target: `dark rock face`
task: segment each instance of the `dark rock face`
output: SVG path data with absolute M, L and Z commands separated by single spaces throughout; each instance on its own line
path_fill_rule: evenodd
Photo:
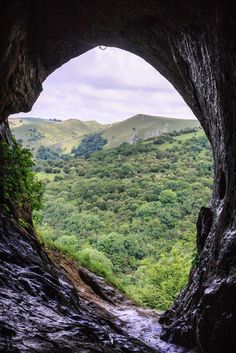
M 116 303 L 121 304 L 123 301 L 123 303 L 127 303 L 128 301 L 126 297 L 116 290 L 111 286 L 107 285 L 105 281 L 103 279 L 96 275 L 92 273 L 85 268 L 80 267 L 79 272 L 79 274 L 81 278 L 84 282 L 85 283 L 91 287 L 95 294 L 97 294 L 99 297 L 108 302 L 115 305 Z
M 235 352 L 236 342 L 236 303 L 234 299 L 236 290 L 236 189 L 236 154 L 234 144 L 236 137 L 236 99 L 235 95 L 236 77 L 236 5 L 230 1 L 194 1 L 146 0 L 138 2 L 123 0 L 117 2 L 73 0 L 59 2 L 54 0 L 46 2 L 40 1 L 13 0 L 1 3 L 0 40 L 0 113 L 1 120 L 0 131 L 1 138 L 10 141 L 10 136 L 6 119 L 10 113 L 29 110 L 41 91 L 43 80 L 58 67 L 73 57 L 77 56 L 97 45 L 116 46 L 138 54 L 151 64 L 173 84 L 199 119 L 212 145 L 215 162 L 215 184 L 211 206 L 212 222 L 209 233 L 199 247 L 200 253 L 198 266 L 192 270 L 187 288 L 182 292 L 172 308 L 162 317 L 164 338 L 189 346 L 198 345 L 199 351 L 209 353 Z M 12 326 L 13 318 L 3 317 L 2 332 L 9 337 L 9 345 L 22 329 L 22 324 L 17 322 Z M 38 259 L 44 269 L 51 264 L 41 254 L 40 247 L 34 247 L 35 258 L 21 256 L 21 261 L 28 269 Z M 17 282 L 14 272 L 10 271 L 4 279 L 5 286 L 9 286 L 13 293 L 27 288 L 27 281 Z M 55 306 L 59 305 L 60 301 L 52 287 L 45 285 L 45 301 L 51 297 Z M 2 266 L 7 270 L 8 260 L 15 248 L 9 249 L 2 244 Z M 67 290 L 61 297 L 61 301 L 72 300 L 71 315 L 77 304 L 71 291 Z M 15 232 L 15 247 L 22 242 L 20 233 Z M 12 235 L 13 230 L 4 228 L 1 235 L 5 237 Z M 29 316 L 40 317 L 41 313 L 30 309 Z M 64 319 L 67 314 L 66 308 L 63 318 L 65 325 L 69 325 L 70 319 Z M 36 289 L 31 289 L 37 300 L 41 300 Z M 14 302 L 14 298 L 8 298 L 4 305 L 8 302 Z M 50 335 L 57 324 L 52 323 Z M 56 275 L 52 274 L 52 281 L 56 280 Z M 25 245 L 24 253 L 30 249 Z M 18 304 L 17 311 L 22 307 Z
M 210 208 L 206 207 L 202 207 L 199 214 L 197 222 L 197 245 L 198 255 L 200 255 L 200 254 L 203 249 L 207 239 L 207 237 L 209 234 L 212 226 L 213 220 L 213 214 Z

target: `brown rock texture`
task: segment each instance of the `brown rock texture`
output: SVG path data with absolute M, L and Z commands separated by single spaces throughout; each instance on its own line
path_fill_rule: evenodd
M 191 347 L 196 345 L 201 353 L 236 353 L 236 226 L 235 222 L 236 210 L 236 152 L 235 148 L 236 132 L 236 99 L 235 95 L 236 77 L 236 5 L 233 1 L 175 0 L 145 0 L 141 1 L 125 0 L 116 1 L 104 0 L 31 1 L 12 0 L 1 2 L 0 23 L 0 138 L 10 142 L 11 137 L 6 120 L 9 114 L 24 111 L 29 111 L 42 90 L 42 83 L 50 73 L 69 60 L 98 45 L 114 46 L 128 50 L 140 56 L 152 65 L 174 85 L 200 121 L 212 145 L 215 163 L 214 191 L 211 205 L 212 223 L 209 233 L 201 246 L 197 267 L 192 270 L 187 287 L 181 294 L 173 306 L 162 318 L 164 338 Z M 5 219 L 1 224 L 1 265 L 6 268 L 9 257 L 13 256 L 11 242 L 21 243 L 23 235 L 14 229 L 15 239 L 12 235 L 11 222 L 5 228 Z M 50 267 L 50 263 L 43 257 L 39 259 L 40 247 L 35 245 L 33 249 L 34 258 L 20 257 L 21 265 L 30 268 L 32 262 L 42 261 L 43 266 Z M 7 327 L 9 321 L 3 319 L 3 333 L 7 335 L 9 348 L 16 332 L 24 331 L 19 322 L 14 322 L 14 329 Z M 19 295 L 23 288 L 14 285 L 16 279 L 13 272 L 9 272 L 5 284 Z M 45 300 L 53 294 L 56 306 L 58 298 L 48 289 Z M 22 303 L 22 311 L 27 310 Z M 68 298 L 72 295 L 67 291 Z M 22 286 L 27 287 L 25 281 Z M 9 298 L 9 305 L 13 299 Z

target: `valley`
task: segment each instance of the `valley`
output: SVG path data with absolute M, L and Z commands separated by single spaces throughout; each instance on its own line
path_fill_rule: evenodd
M 58 250 L 104 278 L 117 287 L 136 303 L 142 306 L 163 310 L 168 308 L 186 283 L 190 268 L 197 263 L 196 236 L 196 224 L 199 207 L 208 205 L 212 191 L 212 180 L 213 170 L 211 148 L 202 130 L 198 127 L 183 126 L 177 121 L 171 128 L 172 132 L 133 143 L 124 142 L 113 148 L 109 148 L 105 145 L 95 153 L 97 140 L 82 136 L 79 146 L 83 143 L 81 155 L 66 154 L 49 146 L 45 148 L 40 146 L 35 151 L 35 169 L 37 176 L 45 185 L 45 190 L 42 209 L 34 212 L 34 221 L 39 237 L 46 247 Z M 146 132 L 150 125 L 150 120 L 147 120 Z M 63 122 L 52 122 L 58 126 Z M 176 131 L 177 126 L 184 128 Z M 98 136 L 93 132 L 89 136 Z

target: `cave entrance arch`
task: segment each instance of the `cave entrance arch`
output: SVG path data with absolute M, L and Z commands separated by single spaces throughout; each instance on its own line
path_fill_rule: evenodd
M 198 267 L 191 275 L 188 286 L 176 302 L 171 310 L 164 315 L 163 322 L 165 324 L 164 337 L 189 345 L 196 343 L 203 352 L 233 352 L 236 344 L 235 329 L 236 305 L 231 299 L 236 293 L 236 280 L 232 273 L 235 267 L 235 170 L 236 160 L 233 142 L 236 136 L 235 103 L 235 68 L 236 62 L 234 38 L 236 6 L 232 3 L 191 1 L 187 3 L 167 1 L 152 2 L 147 0 L 143 2 L 121 1 L 115 3 L 72 1 L 66 2 L 51 2 L 45 3 L 37 1 L 29 4 L 24 1 L 13 1 L 5 5 L 2 13 L 3 19 L 1 23 L 1 78 L 0 91 L 1 137 L 9 140 L 10 136 L 6 121 L 8 114 L 29 110 L 39 95 L 43 80 L 58 67 L 70 59 L 98 45 L 119 47 L 130 51 L 142 57 L 155 68 L 174 85 L 201 123 L 212 145 L 215 163 L 215 184 L 212 205 L 213 223 L 200 257 Z
M 117 249 L 118 254 L 126 253 L 127 259 L 123 265 L 121 260 L 121 273 L 132 275 L 131 287 L 136 278 L 136 282 L 140 281 L 140 278 L 148 277 L 148 272 L 146 272 L 146 276 L 141 272 L 142 266 L 138 265 L 138 261 L 143 257 L 148 257 L 154 259 L 148 263 L 149 268 L 159 261 L 155 253 L 160 255 L 162 246 L 164 254 L 166 253 L 167 239 L 173 237 L 173 245 L 172 257 L 177 261 L 177 255 L 174 249 L 177 249 L 178 233 L 185 232 L 185 235 L 182 235 L 182 239 L 187 237 L 186 227 L 191 229 L 193 221 L 186 220 L 190 216 L 186 209 L 189 208 L 190 201 L 192 205 L 196 205 L 198 198 L 206 196 L 202 204 L 208 204 L 210 198 L 210 189 L 202 184 L 202 188 L 196 187 L 195 190 L 189 191 L 189 184 L 199 180 L 189 179 L 178 174 L 178 168 L 171 168 L 175 148 L 182 146 L 176 143 L 181 143 L 181 138 L 178 140 L 178 136 L 175 145 L 169 147 L 171 149 L 170 155 L 166 158 L 172 160 L 169 162 L 170 174 L 175 174 L 168 177 L 169 185 L 165 182 L 165 186 L 159 187 L 163 183 L 162 168 L 157 166 L 158 163 L 161 164 L 161 158 L 157 156 L 159 152 L 159 156 L 161 153 L 159 149 L 158 140 L 153 144 L 150 141 L 149 148 L 152 148 L 152 153 L 156 153 L 157 157 L 147 156 L 148 159 L 152 158 L 153 161 L 152 172 L 147 171 L 146 177 L 151 179 L 151 182 L 147 182 L 145 188 L 149 188 L 149 195 L 143 199 L 141 197 L 142 188 L 144 188 L 145 179 L 143 175 L 137 175 L 137 172 L 132 170 L 132 175 L 127 174 L 133 182 L 126 186 L 128 192 L 125 198 L 127 203 L 137 201 L 136 210 L 132 212 L 132 219 L 134 223 L 127 218 L 125 221 L 118 216 L 122 211 L 120 210 L 121 207 L 117 207 L 115 203 L 119 204 L 119 201 L 113 202 L 114 193 L 120 194 L 121 197 L 118 200 L 122 200 L 123 203 L 125 193 L 117 190 L 120 190 L 125 187 L 123 181 L 124 176 L 121 176 L 121 173 L 114 177 L 114 172 L 109 174 L 105 168 L 108 167 L 109 170 L 109 163 L 101 168 L 104 168 L 104 176 L 110 179 L 110 183 L 115 183 L 112 188 L 116 190 L 112 193 L 107 192 L 96 193 L 97 188 L 103 190 L 102 184 L 107 185 L 107 178 L 101 180 L 101 172 L 97 177 L 96 172 L 93 177 L 97 178 L 97 185 L 94 187 L 94 181 L 89 184 L 89 187 L 84 183 L 84 193 L 90 194 L 90 197 L 82 197 L 76 187 L 73 187 L 72 191 L 68 193 L 77 195 L 77 199 L 79 199 L 78 207 L 72 207 L 69 212 L 66 202 L 62 202 L 61 193 L 57 192 L 53 195 L 53 202 L 55 197 L 55 205 L 59 205 L 58 213 L 55 210 L 56 208 L 49 207 L 46 201 L 45 209 L 47 210 L 43 212 L 45 216 L 42 224 L 46 224 L 46 229 L 43 227 L 47 240 L 47 231 L 51 233 L 47 227 L 52 228 L 52 233 L 55 233 L 52 237 L 53 240 L 56 239 L 55 245 L 63 249 L 63 238 L 66 246 L 67 243 L 69 247 L 69 235 L 75 235 L 81 239 L 79 249 L 90 239 L 91 242 L 91 249 L 87 248 L 87 254 L 91 254 L 93 250 L 97 251 L 103 249 L 102 252 L 113 262 L 113 268 L 119 267 L 119 263 L 106 248 L 109 242 L 110 248 Z M 157 71 L 141 60 L 141 59 L 127 52 L 115 48 L 107 48 L 107 52 L 105 53 L 97 48 L 66 64 L 50 76 L 53 79 L 45 81 L 43 96 L 47 99 L 47 93 L 49 95 L 49 101 L 53 100 L 53 109 L 56 99 L 56 111 L 52 112 L 50 111 L 51 106 L 48 107 L 48 117 L 54 117 L 56 121 L 45 122 L 52 126 L 49 127 L 50 131 L 55 127 L 55 138 L 57 139 L 57 127 L 60 127 L 62 121 L 57 119 L 69 116 L 74 119 L 75 116 L 84 118 L 83 111 L 77 112 L 77 104 L 76 109 L 72 107 L 75 113 L 69 113 L 63 109 L 63 95 L 65 91 L 65 100 L 67 102 L 68 95 L 72 94 L 72 98 L 69 96 L 71 104 L 73 104 L 73 100 L 80 99 L 80 94 L 83 97 L 83 87 L 85 85 L 86 99 L 90 92 L 92 97 L 89 96 L 89 101 L 85 100 L 85 105 L 92 103 L 94 104 L 92 98 L 97 91 L 97 96 L 95 96 L 95 105 L 98 100 L 97 107 L 92 111 L 91 116 L 96 119 L 98 113 L 101 117 L 103 111 L 100 111 L 102 103 L 106 99 L 106 104 L 113 103 L 114 95 L 106 97 L 107 91 L 111 90 L 118 95 L 119 103 L 121 101 L 122 107 L 119 109 L 116 107 L 117 113 L 116 119 L 127 117 L 129 113 L 121 111 L 127 107 L 131 111 L 137 109 L 133 113 L 144 112 L 137 106 L 141 99 L 145 101 L 153 91 L 158 92 L 154 95 L 154 99 L 149 101 L 153 106 L 151 108 L 153 114 L 160 112 L 160 98 L 158 96 L 159 91 L 166 90 L 167 101 L 164 101 L 163 105 L 166 106 L 170 98 L 174 96 L 174 102 L 178 106 L 180 104 L 182 108 L 182 101 L 173 94 L 177 93 L 169 83 L 156 72 Z M 137 140 L 134 139 L 147 139 L 164 133 L 172 133 L 172 135 L 167 135 L 166 139 L 169 138 L 169 142 L 172 143 L 174 135 L 176 138 L 177 132 L 173 133 L 174 129 L 171 124 L 175 124 L 177 120 L 174 119 L 169 120 L 167 118 L 166 123 L 163 123 L 160 118 L 160 125 L 158 130 L 155 129 L 155 124 L 151 115 L 151 125 L 145 135 L 141 129 L 143 129 L 143 123 L 145 118 L 148 119 L 149 117 L 144 115 L 136 116 L 133 122 L 125 127 L 125 133 L 129 134 L 123 138 L 123 141 L 130 141 L 131 144 Z M 187 270 L 186 262 L 189 263 L 192 261 L 190 260 L 191 249 L 189 249 L 189 258 L 186 256 L 186 247 L 183 252 L 183 246 L 178 246 L 179 260 L 181 260 L 181 255 L 185 260 L 182 261 L 182 269 L 175 272 L 175 276 L 171 274 L 170 265 L 168 264 L 167 257 L 163 260 L 164 256 L 162 256 L 162 266 L 164 265 L 169 274 L 168 277 L 172 275 L 172 280 L 168 281 L 173 283 L 169 290 L 162 290 L 163 301 L 159 297 L 159 309 L 165 309 L 172 304 L 170 297 L 173 299 L 180 293 L 181 281 L 184 276 L 186 277 Z M 96 233 L 95 239 L 104 238 L 103 233 L 107 236 L 97 247 L 92 243 L 92 237 L 87 236 L 85 230 L 80 232 L 79 220 L 81 216 L 83 222 L 84 217 L 89 216 L 91 219 L 86 222 L 92 222 L 92 220 L 99 219 L 99 223 L 101 220 L 105 225 L 107 220 L 105 215 L 107 208 L 105 201 L 109 195 L 112 198 L 107 202 L 109 211 L 114 215 L 112 230 L 96 228 L 86 230 L 90 232 L 92 231 Z M 49 164 L 46 164 L 45 149 L 40 149 L 35 158 L 38 159 L 37 171 L 46 171 L 46 173 L 58 170 L 58 160 L 55 163 L 49 159 Z M 143 241 L 143 247 L 138 245 L 136 248 L 135 245 L 135 240 L 139 240 L 146 236 L 146 243 L 149 243 L 149 238 L 147 238 L 147 233 L 150 232 L 154 238 L 151 241 L 153 242 L 155 237 L 160 237 L 159 244 L 156 242 L 156 248 L 152 250 L 150 246 L 148 255 L 145 251 L 145 241 Z M 70 169 L 69 164 L 64 168 L 66 174 L 70 174 L 71 169 L 71 177 L 73 174 L 78 175 L 78 180 L 81 180 L 81 184 L 84 182 L 81 177 L 84 173 L 86 178 L 86 165 L 85 170 L 78 168 L 78 164 L 74 163 Z M 63 153 L 63 148 L 67 148 L 68 135 L 61 137 L 59 128 L 59 140 L 54 141 L 56 148 L 61 148 Z M 40 96 L 37 102 L 39 112 L 32 110 L 28 116 L 43 116 L 43 111 L 40 113 L 40 105 L 44 105 L 44 99 Z M 134 245 L 132 250 L 135 254 L 134 256 L 137 274 L 132 267 L 131 249 L 129 253 L 124 243 L 132 243 Z M 119 135 L 113 134 L 114 139 L 108 139 L 109 147 L 115 147 L 121 144 L 121 140 L 119 140 Z M 143 294 L 140 289 L 139 293 L 149 305 L 156 303 L 155 296 Z M 198 125 L 196 121 L 186 121 L 185 124 L 183 120 L 180 123 L 191 129 L 191 127 L 194 127 L 191 133 L 197 134 L 194 132 L 194 128 Z M 36 132 L 36 147 L 40 143 L 43 147 L 47 147 L 44 137 L 42 141 L 38 140 L 38 133 L 40 134 L 40 126 L 38 132 Z M 134 145 L 129 148 L 129 153 L 135 157 L 135 153 L 140 153 L 137 147 L 137 152 Z M 188 169 L 188 162 L 190 163 L 189 168 L 194 166 L 193 157 L 191 162 L 191 155 L 187 163 L 185 160 L 184 170 L 186 165 L 186 173 Z M 129 193 L 132 189 L 136 189 L 137 196 L 131 199 Z M 85 250 L 80 254 L 80 260 L 84 266 L 88 265 L 81 254 L 86 254 Z M 125 159 L 125 148 L 120 150 L 120 158 Z M 119 162 L 120 164 L 118 168 L 121 170 L 123 165 L 127 168 L 126 161 Z M 182 184 L 181 187 L 173 180 L 180 177 Z M 128 97 L 128 100 L 123 97 L 125 95 L 121 94 L 121 98 L 119 99 L 119 93 L 124 91 Z M 160 203 L 161 197 L 163 198 L 162 212 L 157 204 Z M 99 194 L 99 202 L 91 202 L 91 197 L 94 200 Z M 73 204 L 76 204 L 76 196 L 74 198 L 71 196 L 70 199 Z M 68 192 L 66 187 L 61 186 L 61 192 Z M 83 108 L 83 100 L 79 100 L 78 108 L 82 105 Z M 75 230 L 75 218 L 78 218 L 77 229 Z M 185 244 L 190 248 L 192 245 L 191 240 Z M 72 145 L 69 143 L 69 149 L 66 150 L 67 153 L 71 151 Z M 71 183 L 80 184 L 80 181 L 72 180 Z M 166 242 L 160 246 L 161 240 L 166 238 Z M 184 159 L 184 153 L 176 159 Z M 61 215 L 64 215 L 62 224 L 60 225 Z M 83 204 L 90 204 L 91 207 L 83 207 Z M 202 148 L 200 140 L 198 142 L 198 148 Z M 127 206 L 125 214 L 131 212 Z M 74 224 L 73 229 L 68 226 L 70 223 Z M 122 232 L 122 226 L 129 228 Z M 147 80 L 143 80 L 143 75 L 147 75 Z M 130 97 L 135 99 L 135 104 L 130 100 Z M 201 248 L 205 244 L 201 238 Z M 161 283 L 157 281 L 161 293 Z M 193 239 L 196 232 L 193 226 Z M 27 137 L 25 135 L 24 144 L 27 143 Z M 127 164 L 130 163 L 129 158 L 126 156 Z M 197 213 L 196 206 L 191 206 L 195 208 L 194 215 Z M 77 86 L 82 86 L 80 90 L 76 90 Z M 31 133 L 30 140 L 33 140 L 33 133 Z M 180 230 L 175 227 L 178 222 Z M 175 116 L 175 109 L 172 111 L 172 115 Z M 183 194 L 188 194 L 188 197 L 182 197 Z M 156 219 L 156 223 L 152 222 L 152 218 Z M 132 126 L 137 126 L 134 132 Z M 49 138 L 49 142 L 52 146 L 52 140 Z M 105 133 L 104 137 L 111 135 L 111 132 L 108 135 Z M 91 131 L 91 135 L 98 130 Z M 97 159 L 98 168 L 101 167 Z M 186 148 L 186 153 L 188 153 L 187 146 L 182 148 Z M 64 178 L 58 175 L 55 178 Z M 94 212 L 93 207 L 99 210 Z M 101 257 L 101 266 L 104 259 Z M 129 66 L 123 70 L 124 65 Z M 53 93 L 56 90 L 56 94 L 54 98 Z M 76 248 L 72 251 L 75 253 L 77 252 Z M 130 273 L 126 272 L 129 267 Z M 72 139 L 72 134 L 74 131 L 70 131 Z M 77 148 L 79 143 L 73 147 Z M 158 194 L 162 193 L 160 199 Z M 164 100 L 161 93 L 161 100 Z M 90 178 L 92 173 L 89 170 Z M 140 216 L 136 217 L 135 212 Z M 141 78 L 136 78 L 138 74 Z M 73 140 L 75 144 L 78 140 Z M 142 154 L 138 154 L 140 159 Z M 137 65 L 136 69 L 132 66 Z M 113 73 L 116 68 L 116 74 Z M 185 113 L 188 116 L 187 109 Z M 176 125 L 180 131 L 181 128 Z M 50 194 L 53 194 L 52 188 Z M 183 225 L 185 221 L 187 226 Z M 115 276 L 118 274 L 115 270 Z M 139 289 L 142 287 L 139 283 Z M 199 190 L 197 195 L 196 189 Z M 134 205 L 130 204 L 133 209 Z M 149 151 L 146 149 L 147 155 Z M 133 166 L 128 165 L 132 169 Z M 139 178 L 139 182 L 135 178 Z M 94 269 L 96 265 L 94 261 Z M 189 198 L 189 203 L 186 198 Z M 74 246 L 71 238 L 71 243 Z M 90 263 L 90 268 L 93 269 Z M 144 283 L 147 286 L 148 282 Z M 102 94 L 103 90 L 106 92 Z M 130 111 L 130 118 L 132 116 Z M 27 125 L 25 126 L 27 132 Z M 114 165 L 110 166 L 112 169 Z M 156 191 L 154 186 L 156 184 Z M 192 196 L 194 193 L 196 197 Z M 176 212 L 177 216 L 173 214 Z M 111 238 L 113 246 L 111 245 Z M 172 267 L 172 274 L 174 272 Z M 174 198 L 176 203 L 173 202 Z M 145 216 L 146 211 L 148 214 Z M 121 76 L 120 81 L 118 79 Z M 111 115 L 105 112 L 109 116 Z M 159 116 L 163 114 L 157 114 Z M 30 130 L 32 130 L 32 124 Z M 63 139 L 65 139 L 65 145 Z M 140 204 L 142 199 L 142 205 Z M 172 202 L 172 206 L 169 205 Z M 120 209 L 115 211 L 114 209 Z M 47 214 L 51 215 L 47 217 Z M 128 282 L 128 276 L 126 282 Z
M 127 51 L 116 48 L 106 47 L 102 49 L 96 47 L 71 60 L 52 73 L 43 83 L 43 90 L 30 112 L 26 114 L 19 113 L 19 117 L 32 117 L 55 118 L 63 120 L 68 119 L 78 119 L 84 121 L 92 120 L 96 119 L 100 124 L 109 124 L 127 119 L 140 114 L 144 115 L 185 119 L 196 119 L 192 112 L 179 94 L 173 87 L 170 82 L 163 77 L 159 72 L 146 62 L 142 58 Z M 194 125 L 186 120 L 186 124 L 190 123 L 189 127 Z M 168 125 L 166 132 L 170 132 Z

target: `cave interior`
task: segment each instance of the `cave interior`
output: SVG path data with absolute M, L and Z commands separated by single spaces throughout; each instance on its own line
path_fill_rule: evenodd
M 125 49 L 143 58 L 172 83 L 199 120 L 213 148 L 214 164 L 214 188 L 212 200 L 207 212 L 200 212 L 200 223 L 212 221 L 199 252 L 198 266 L 190 273 L 188 285 L 176 300 L 173 307 L 161 317 L 163 339 L 191 348 L 203 353 L 236 353 L 236 347 L 236 226 L 235 222 L 236 200 L 236 151 L 233 143 L 236 133 L 236 99 L 235 95 L 236 73 L 236 4 L 232 2 L 208 1 L 197 1 L 145 0 L 141 2 L 122 0 L 113 3 L 103 0 L 99 2 L 78 0 L 42 2 L 38 1 L 11 0 L 1 2 L 0 43 L 0 140 L 10 145 L 12 138 L 7 119 L 10 114 L 30 111 L 42 90 L 42 83 L 53 71 L 71 59 L 99 45 Z M 14 200 L 11 215 L 6 216 L 0 207 L 0 280 L 1 284 L 0 299 L 0 350 L 6 352 L 61 352 L 104 352 L 105 333 L 113 330 L 106 322 L 101 326 L 101 319 L 92 312 L 87 313 L 70 282 L 58 272 L 36 239 L 33 229 L 26 233 L 15 222 Z M 108 352 L 145 352 L 145 348 L 117 333 L 112 346 L 106 348 Z M 31 223 L 31 214 L 25 205 L 24 211 Z M 198 237 L 203 236 L 198 228 Z M 1 184 L 4 177 L 0 172 Z M 82 321 L 87 324 L 77 324 Z

